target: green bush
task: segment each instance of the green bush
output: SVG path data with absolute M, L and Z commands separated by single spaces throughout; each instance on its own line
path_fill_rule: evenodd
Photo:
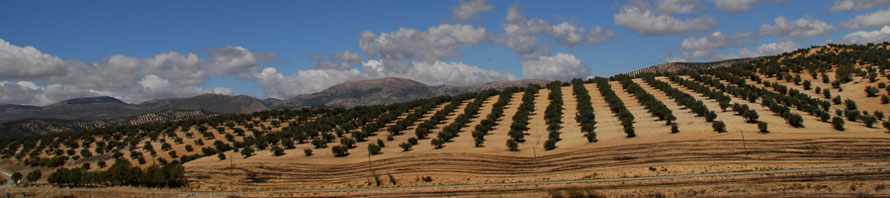
M 371 155 L 375 155 L 380 154 L 381 149 L 380 146 L 377 145 L 373 143 L 369 143 L 368 146 L 368 151 Z
M 832 125 L 836 130 L 843 131 L 845 130 L 844 125 L 845 122 L 843 118 L 839 117 L 834 117 L 832 120 Z
M 312 149 L 307 148 L 303 150 L 305 151 L 304 152 L 305 156 L 310 157 L 308 156 L 312 156 L 313 153 L 311 152 L 313 152 Z
M 512 152 L 519 151 L 518 146 L 518 142 L 512 139 L 508 139 L 506 142 L 506 146 L 507 146 L 509 151 L 514 151 Z
M 349 155 L 348 148 L 342 145 L 332 146 L 332 151 L 335 157 L 342 157 L 347 156 Z
M 768 129 L 768 125 L 767 123 L 762 121 L 758 121 L 757 124 L 758 122 L 758 127 L 760 132 L 763 133 L 769 133 Z
M 712 121 L 712 126 L 715 131 L 719 133 L 723 133 L 726 132 L 725 123 L 724 123 L 721 121 L 714 121 L 713 123 Z
M 400 143 L 399 146 L 400 147 L 404 150 L 402 151 L 405 152 L 410 151 L 413 145 L 413 144 L 406 142 L 402 142 L 404 143 Z
M 671 133 L 679 133 L 678 125 L 676 123 L 672 123 L 671 126 Z

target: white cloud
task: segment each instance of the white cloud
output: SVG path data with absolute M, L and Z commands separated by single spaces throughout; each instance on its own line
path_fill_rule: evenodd
M 261 72 L 255 74 L 255 79 L 263 86 L 266 97 L 278 98 L 282 99 L 292 97 L 301 94 L 311 93 L 319 91 L 339 83 L 354 80 L 360 80 L 369 78 L 356 69 L 343 70 L 323 69 L 304 70 L 298 71 L 296 75 L 290 76 L 286 76 L 278 72 L 276 68 L 264 68 Z
M 873 27 L 878 27 L 888 25 L 890 25 L 890 8 L 885 10 L 879 10 L 873 13 L 859 15 L 852 19 L 841 23 L 840 27 L 848 29 L 857 29 Z
M 63 60 L 57 57 L 43 53 L 32 47 L 20 47 L 1 40 L 0 42 L 0 82 L 4 82 L 0 95 L 11 95 L 5 98 L 0 98 L 0 103 L 44 105 L 61 100 L 80 97 L 105 95 L 119 98 L 124 101 L 134 103 L 157 98 L 188 97 L 204 93 L 232 93 L 231 89 L 223 88 L 202 89 L 197 86 L 204 85 L 210 74 L 225 75 L 235 75 L 258 70 L 260 64 L 271 60 L 275 54 L 256 53 L 240 47 L 211 48 L 207 50 L 208 59 L 204 60 L 192 53 L 184 54 L 173 52 L 162 53 L 148 58 L 136 58 L 119 55 L 113 55 L 100 62 L 85 62 L 74 60 Z
M 0 79 L 8 79 L 12 78 L 19 79 L 31 79 L 63 74 L 62 65 L 63 61 L 57 57 L 45 54 L 33 47 L 29 46 L 21 47 L 13 45 L 4 40 L 0 39 Z
M 656 4 L 656 10 L 662 13 L 668 14 L 677 13 L 690 13 L 697 12 L 701 10 L 700 5 L 698 0 L 659 0 L 661 1 L 656 1 L 655 6 Z
M 580 60 L 573 55 L 563 53 L 559 53 L 555 56 L 535 55 L 529 55 L 525 57 L 520 61 L 523 66 L 523 74 L 530 79 L 545 79 L 567 81 L 576 78 L 586 77 L 590 75 L 590 68 L 581 64 Z
M 790 40 L 780 41 L 781 42 L 773 43 L 763 44 L 759 46 L 753 51 L 746 48 L 740 49 L 737 54 L 731 54 L 717 55 L 722 59 L 726 59 L 741 58 L 763 56 L 774 55 L 792 51 L 802 48 L 797 44 Z
M 452 18 L 459 22 L 464 22 L 472 18 L 477 18 L 479 14 L 489 11 L 495 7 L 489 4 L 486 4 L 486 0 L 473 0 L 468 2 L 461 0 L 458 6 L 454 7 L 452 10 Z
M 620 12 L 614 15 L 614 20 L 616 24 L 639 34 L 656 36 L 670 34 L 687 34 L 703 32 L 715 28 L 719 23 L 715 18 L 705 15 L 688 19 L 679 19 L 667 14 L 658 14 L 647 8 L 647 6 L 633 5 L 626 5 L 620 8 Z
M 758 3 L 762 0 L 710 0 L 716 5 L 714 6 L 720 9 L 732 13 L 743 13 L 749 11 L 754 3 Z
M 890 5 L 890 0 L 837 0 L 834 4 L 830 9 L 831 12 L 846 11 L 855 11 L 868 9 L 885 6 Z
M 453 62 L 435 61 L 433 62 L 412 62 L 406 71 L 391 72 L 386 76 L 391 76 L 402 77 L 412 79 L 431 85 L 467 85 L 480 84 L 497 81 L 510 80 L 515 80 L 519 78 L 511 74 L 491 70 L 487 70 L 472 66 L 467 65 L 461 62 Z
M 508 11 L 506 18 L 507 24 L 503 24 L 502 26 L 506 34 L 506 39 L 501 42 L 509 48 L 520 54 L 526 54 L 534 52 L 538 41 L 537 36 L 548 36 L 554 39 L 563 46 L 570 49 L 577 45 L 590 44 L 606 42 L 614 36 L 611 30 L 597 26 L 590 28 L 580 27 L 568 22 L 564 22 L 556 24 L 551 22 L 535 18 L 533 19 L 527 19 L 523 16 L 517 4 L 514 4 Z
M 348 70 L 352 68 L 349 64 L 361 64 L 361 59 L 357 53 L 353 53 L 347 50 L 343 52 L 336 52 L 332 54 L 330 60 L 325 60 L 323 56 L 319 55 L 311 55 L 312 58 L 316 60 L 317 63 L 314 67 L 318 69 Z
M 718 31 L 708 35 L 700 38 L 690 37 L 687 38 L 682 41 L 681 46 L 684 50 L 707 50 L 720 49 L 734 47 L 740 47 L 744 45 L 744 39 L 751 36 L 753 34 L 750 32 L 738 32 L 735 34 L 725 34 Z
M 431 61 L 462 57 L 462 53 L 459 51 L 459 47 L 473 46 L 488 42 L 490 41 L 491 37 L 484 28 L 470 25 L 458 25 L 444 24 L 434 27 L 429 28 L 426 32 L 413 29 L 400 28 L 398 31 L 390 33 L 382 33 L 378 35 L 368 31 L 364 31 L 360 36 L 359 45 L 366 55 L 367 59 L 376 59 L 378 58 L 388 60 L 405 60 L 415 58 L 425 61 Z
M 775 25 L 764 24 L 758 31 L 758 36 L 764 36 L 772 34 L 779 36 L 789 36 L 793 38 L 800 39 L 810 38 L 823 36 L 827 36 L 834 28 L 833 26 L 821 21 L 814 19 L 806 19 L 802 18 L 795 21 L 789 21 L 784 16 L 780 16 L 774 19 Z
M 856 44 L 879 43 L 890 41 L 890 26 L 883 26 L 880 30 L 872 31 L 859 31 L 848 34 L 843 37 L 841 43 Z

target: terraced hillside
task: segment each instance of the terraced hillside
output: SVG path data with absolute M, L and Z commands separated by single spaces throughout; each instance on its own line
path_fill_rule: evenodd
M 397 187 L 617 178 L 781 169 L 884 165 L 890 157 L 890 117 L 890 73 L 890 44 L 816 47 L 706 70 L 683 70 L 658 76 L 650 73 L 551 83 L 544 87 L 533 85 L 426 99 L 403 103 L 347 108 L 280 110 L 238 115 L 223 115 L 199 119 L 1 140 L 2 169 L 24 172 L 40 169 L 47 176 L 30 183 L 75 186 L 137 185 L 142 186 L 181 186 L 196 191 L 318 189 L 396 187 L 393 192 L 401 192 Z M 148 173 L 161 165 L 184 167 L 184 172 L 168 177 L 169 183 L 145 181 L 136 176 L 120 176 L 120 181 L 83 180 L 73 183 L 52 171 L 71 170 L 117 174 L 113 164 L 126 161 Z M 890 190 L 876 187 L 865 189 L 846 188 L 847 183 L 827 182 L 838 192 L 888 194 Z M 873 176 L 886 170 L 849 177 L 859 185 L 888 185 L 888 181 Z M 698 183 L 682 190 L 703 190 L 716 195 L 744 195 L 732 190 L 713 191 L 714 184 Z M 809 181 L 823 181 L 821 176 L 807 176 L 800 180 L 770 180 L 770 185 L 787 186 Z M 531 193 L 580 187 L 555 185 L 535 190 L 519 190 L 507 187 L 491 189 Z M 777 193 L 811 192 L 816 187 L 786 188 Z M 295 196 L 337 196 L 341 191 L 317 194 L 291 194 Z M 625 184 L 624 189 L 646 189 L 646 184 Z M 453 195 L 424 191 L 414 195 Z M 683 195 L 680 190 L 658 191 Z M 386 197 L 395 193 L 375 194 Z

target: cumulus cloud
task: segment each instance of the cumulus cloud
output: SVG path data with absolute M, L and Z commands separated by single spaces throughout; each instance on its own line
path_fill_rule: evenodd
M 356 65 L 361 64 L 362 60 L 357 53 L 353 53 L 347 50 L 343 52 L 336 52 L 332 54 L 329 60 L 325 60 L 323 56 L 319 55 L 310 55 L 311 58 L 315 59 L 317 63 L 314 66 L 315 68 L 320 69 L 346 70 L 353 68 L 349 64 L 354 64 Z
M 640 34 L 653 36 L 671 34 L 683 34 L 700 33 L 715 28 L 719 23 L 715 18 L 705 15 L 688 19 L 679 19 L 667 14 L 659 14 L 648 8 L 648 4 L 638 4 L 634 5 L 626 5 L 620 8 L 620 12 L 614 15 L 614 22 L 618 25 Z
M 509 48 L 520 54 L 526 54 L 534 52 L 538 41 L 537 36 L 547 36 L 552 38 L 561 45 L 567 48 L 572 48 L 577 45 L 590 44 L 606 42 L 614 36 L 611 30 L 597 26 L 590 28 L 580 27 L 569 22 L 555 23 L 535 18 L 533 19 L 528 19 L 522 15 L 521 10 L 516 3 L 508 11 L 505 19 L 508 23 L 502 25 L 506 35 L 506 39 L 501 42 Z
M 697 12 L 701 10 L 700 4 L 698 0 L 661 0 L 655 2 L 656 10 L 662 13 L 668 14 L 677 13 L 690 13 Z
M 852 19 L 841 23 L 840 27 L 848 29 L 857 29 L 873 27 L 878 27 L 888 25 L 890 25 L 890 8 L 884 10 L 879 10 L 873 13 L 859 15 Z
M 854 44 L 880 43 L 890 41 L 890 26 L 883 26 L 880 30 L 872 31 L 859 31 L 848 34 L 843 37 L 841 43 Z
M 266 97 L 279 98 L 287 98 L 302 94 L 317 92 L 336 84 L 352 80 L 360 80 L 369 78 L 356 69 L 343 70 L 325 69 L 302 70 L 298 71 L 296 75 L 286 76 L 278 72 L 276 68 L 265 68 L 260 72 L 255 74 L 255 79 L 263 86 Z
M 486 4 L 486 0 L 473 0 L 468 2 L 461 0 L 458 6 L 452 8 L 452 18 L 457 21 L 464 22 L 472 18 L 477 18 L 479 14 L 490 11 L 495 6 L 488 4 Z
M 539 55 L 529 55 L 522 58 L 520 62 L 523 66 L 523 73 L 527 78 L 534 79 L 546 79 L 566 81 L 576 78 L 582 78 L 590 75 L 590 68 L 581 64 L 580 60 L 573 55 L 563 53 L 559 53 L 555 56 Z
M 751 36 L 753 34 L 750 32 L 738 32 L 734 34 L 725 34 L 718 31 L 708 35 L 700 38 L 690 37 L 687 38 L 682 41 L 681 46 L 684 50 L 707 50 L 720 49 L 734 47 L 740 47 L 744 45 L 744 39 Z
M 425 61 L 431 61 L 462 57 L 459 47 L 474 46 L 491 41 L 491 36 L 486 32 L 485 28 L 468 25 L 460 25 L 444 24 L 438 26 L 432 27 L 425 31 L 401 28 L 396 32 L 376 34 L 369 31 L 365 31 L 360 35 L 359 45 L 362 50 L 368 59 L 374 59 L 378 58 L 388 60 L 403 60 L 415 58 Z
M 675 57 L 671 60 L 678 61 L 686 61 L 706 57 L 713 57 L 717 54 L 713 50 L 735 47 L 741 47 L 745 44 L 744 40 L 753 34 L 750 32 L 738 32 L 734 34 L 727 34 L 717 31 L 700 38 L 692 37 L 688 37 L 681 42 L 681 47 L 683 50 L 679 57 Z
M 717 8 L 731 13 L 742 13 L 746 12 L 750 10 L 754 3 L 758 3 L 762 0 L 711 0 Z
M 746 48 L 740 49 L 738 53 L 734 54 L 719 55 L 721 59 L 726 59 L 741 58 L 762 56 L 766 56 L 779 54 L 796 50 L 802 47 L 792 41 L 786 40 L 774 43 L 763 44 L 759 46 L 753 51 Z
M 214 88 L 204 89 L 198 87 L 204 84 L 211 74 L 222 75 L 234 75 L 258 70 L 260 64 L 271 60 L 275 54 L 252 52 L 241 47 L 211 48 L 207 50 L 207 59 L 201 59 L 195 53 L 181 54 L 174 52 L 163 53 L 147 58 L 137 58 L 120 55 L 112 55 L 100 62 L 85 62 L 74 60 L 64 60 L 42 52 L 30 46 L 22 47 L 0 40 L 0 81 L 3 85 L 0 95 L 12 95 L 17 98 L 2 98 L 1 103 L 44 105 L 61 100 L 89 96 L 111 96 L 119 98 L 127 102 L 134 103 L 150 99 L 176 97 L 186 97 L 206 93 L 232 94 L 231 88 Z
M 775 25 L 764 24 L 758 31 L 758 36 L 765 36 L 773 34 L 780 36 L 789 36 L 797 39 L 801 39 L 825 36 L 835 28 L 833 26 L 821 21 L 814 19 L 806 19 L 802 18 L 795 21 L 790 21 L 782 15 L 774 19 Z
M 848 11 L 854 11 L 863 10 L 890 5 L 890 0 L 837 0 L 834 4 L 830 9 L 831 12 Z

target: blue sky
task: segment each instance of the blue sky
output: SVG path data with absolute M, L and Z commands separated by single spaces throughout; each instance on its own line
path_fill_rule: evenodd
M 203 93 L 244 94 L 262 98 L 268 97 L 283 98 L 318 91 L 331 85 L 347 81 L 392 76 L 409 78 L 430 84 L 448 84 L 461 85 L 528 78 L 569 79 L 575 77 L 608 76 L 670 61 L 704 61 L 773 54 L 828 42 L 847 43 L 882 42 L 890 38 L 890 16 L 890 0 L 730 0 L 576 1 L 476 1 L 8 1 L 0 9 L 0 74 L 0 103 L 43 105 L 70 98 L 103 95 L 110 95 L 135 103 L 157 98 L 194 96 Z M 510 46 L 510 42 L 535 47 L 525 50 Z M 511 9 L 518 16 L 509 21 Z M 512 31 L 506 31 L 508 25 L 516 25 Z M 519 38 L 535 38 L 534 43 Z M 776 24 L 783 16 L 786 23 Z

